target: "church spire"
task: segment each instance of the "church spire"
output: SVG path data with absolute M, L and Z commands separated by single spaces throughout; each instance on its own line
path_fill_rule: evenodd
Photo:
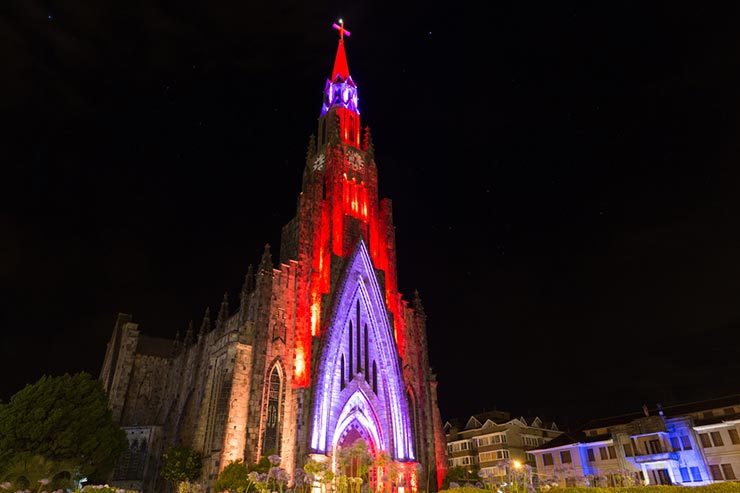
M 349 70 L 344 45 L 344 35 L 350 36 L 350 32 L 344 28 L 343 20 L 339 18 L 338 23 L 332 25 L 333 28 L 339 31 L 340 36 L 331 78 L 332 82 L 336 80 L 338 76 L 343 80 L 347 80 L 349 77 Z
M 338 46 L 330 79 L 325 83 L 324 100 L 321 113 L 323 117 L 330 109 L 337 108 L 343 129 L 349 124 L 358 127 L 350 137 L 349 133 L 342 138 L 347 142 L 359 147 L 359 117 L 357 87 L 349 73 L 347 59 L 344 44 L 344 35 L 349 36 L 350 32 L 345 29 L 341 19 L 331 27 L 339 31 L 340 36 Z M 344 112 L 352 114 L 342 116 Z
M 337 47 L 337 53 L 334 59 L 334 67 L 331 72 L 331 78 L 327 80 L 324 89 L 324 103 L 321 108 L 321 116 L 319 120 L 319 146 L 329 143 L 336 127 L 335 120 L 339 125 L 339 133 L 342 142 L 360 149 L 360 133 L 361 135 L 359 100 L 357 93 L 357 84 L 352 80 L 347 63 L 347 54 L 344 50 L 344 36 L 350 34 L 344 27 L 344 22 L 340 18 L 337 24 L 332 24 L 333 28 L 339 31 L 339 43 Z

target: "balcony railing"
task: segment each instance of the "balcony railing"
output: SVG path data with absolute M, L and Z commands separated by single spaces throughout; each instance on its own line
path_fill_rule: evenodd
M 677 461 L 679 458 L 678 452 L 674 452 L 660 452 L 648 454 L 642 454 L 631 457 L 637 464 L 646 463 L 673 460 Z

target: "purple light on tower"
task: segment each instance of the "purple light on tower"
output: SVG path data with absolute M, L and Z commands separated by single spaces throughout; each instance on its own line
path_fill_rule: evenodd
M 340 76 L 333 82 L 327 79 L 324 92 L 324 99 L 322 107 L 321 115 L 324 115 L 331 107 L 336 106 L 342 107 L 359 114 L 359 99 L 356 85 L 350 75 L 346 80 L 342 80 Z

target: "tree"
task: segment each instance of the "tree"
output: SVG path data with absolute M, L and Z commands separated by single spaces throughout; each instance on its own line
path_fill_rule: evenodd
M 242 460 L 229 463 L 220 474 L 214 486 L 214 491 L 219 492 L 225 491 L 241 493 L 245 493 L 250 489 L 252 482 L 249 476 L 250 470 Z
M 162 474 L 163 478 L 178 485 L 178 490 L 183 490 L 188 491 L 190 488 L 190 483 L 197 480 L 200 477 L 202 461 L 199 453 L 185 446 L 175 446 L 167 449 L 163 456 L 163 461 Z
M 366 442 L 363 440 L 356 440 L 350 447 L 342 448 L 338 454 L 338 462 L 340 470 L 346 473 L 351 472 L 353 477 L 358 477 L 367 480 L 367 476 L 369 469 L 373 462 L 373 458 L 368 449 Z
M 86 373 L 53 377 L 47 375 L 15 394 L 7 404 L 0 404 L 0 469 L 5 469 L 20 460 L 27 460 L 34 456 L 40 456 L 47 460 L 76 466 L 79 473 L 92 479 L 105 480 L 112 468 L 116 458 L 128 446 L 125 434 L 112 420 L 106 397 L 101 384 Z
M 468 484 L 476 482 L 478 479 L 478 466 L 469 466 L 465 467 L 458 466 L 454 467 L 450 467 L 447 471 L 447 474 L 445 480 L 445 484 L 449 485 L 449 483 L 454 482 L 460 484 Z

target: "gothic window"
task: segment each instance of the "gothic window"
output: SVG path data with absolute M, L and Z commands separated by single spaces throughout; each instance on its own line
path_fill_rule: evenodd
M 420 426 L 418 413 L 415 396 L 410 386 L 407 390 L 407 400 L 410 410 L 410 416 L 411 426 L 416 454 L 421 454 L 421 446 L 419 430 Z
M 364 349 L 365 347 L 364 354 L 365 358 L 364 359 L 365 379 L 367 383 L 370 383 L 369 354 L 369 345 L 368 332 L 367 323 L 364 326 Z
M 342 354 L 341 357 L 341 378 L 340 389 L 344 389 L 346 385 L 345 376 L 345 361 L 344 354 Z
M 360 308 L 360 303 L 358 298 L 356 306 L 357 328 L 357 333 L 356 337 L 357 343 L 357 372 L 362 372 L 361 335 Z
M 353 377 L 353 331 L 352 320 L 349 323 L 349 337 L 348 341 L 349 353 L 349 370 L 348 381 L 351 381 Z
M 221 450 L 223 447 L 223 441 L 226 422 L 226 418 L 231 386 L 231 379 L 227 368 L 221 373 L 220 386 L 217 396 L 216 409 L 214 422 L 214 426 L 211 445 L 213 450 Z
M 268 456 L 274 454 L 279 454 L 280 450 L 279 431 L 281 420 L 280 414 L 282 393 L 282 379 L 279 367 L 276 363 L 270 373 L 267 391 L 267 414 L 266 418 L 263 438 L 262 455 Z
M 378 394 L 377 379 L 377 366 L 375 361 L 373 361 L 372 378 L 372 385 L 373 391 L 376 395 Z

